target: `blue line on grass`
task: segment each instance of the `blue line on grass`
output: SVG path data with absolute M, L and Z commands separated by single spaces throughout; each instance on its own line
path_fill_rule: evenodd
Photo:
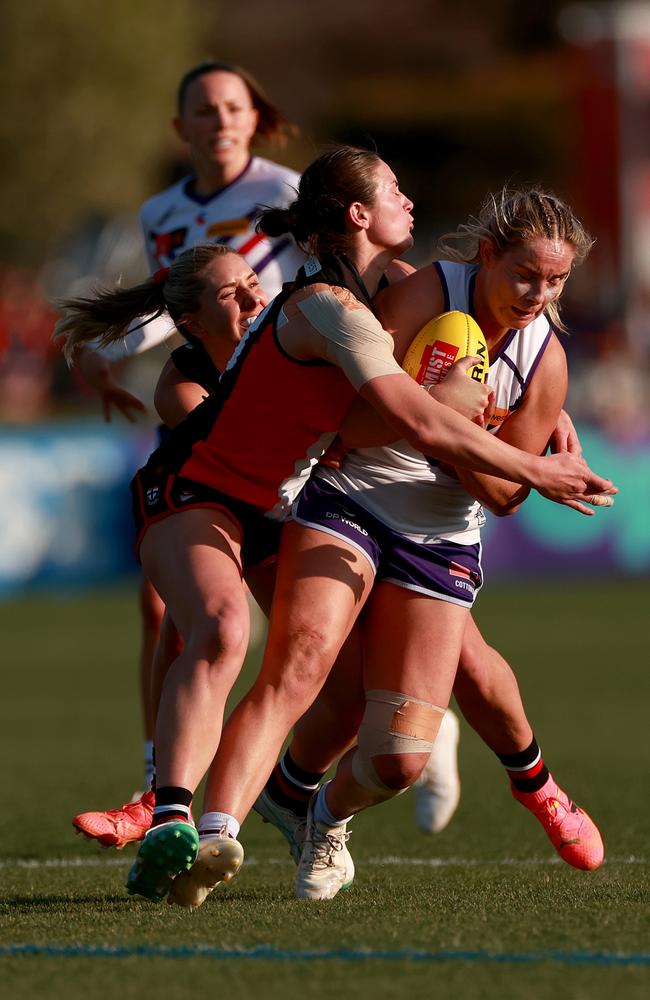
M 212 946 L 174 947 L 145 945 L 137 946 L 80 945 L 76 946 L 23 944 L 0 946 L 0 957 L 15 956 L 114 958 L 144 957 L 184 959 L 200 957 L 221 960 L 248 959 L 284 961 L 365 961 L 369 960 L 439 962 L 447 961 L 488 962 L 504 964 L 530 964 L 546 962 L 586 965 L 650 966 L 650 954 L 640 953 L 586 952 L 569 952 L 554 950 L 546 952 L 505 952 L 454 950 L 431 951 L 416 949 L 403 949 L 387 950 L 366 948 L 321 950 L 312 949 L 298 950 L 286 950 L 264 945 L 248 948 L 220 948 Z

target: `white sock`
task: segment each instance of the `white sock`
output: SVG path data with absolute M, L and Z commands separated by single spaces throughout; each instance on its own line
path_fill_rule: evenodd
M 200 839 L 210 837 L 225 832 L 226 836 L 236 839 L 240 829 L 240 823 L 231 815 L 226 813 L 215 811 L 203 813 L 200 819 L 198 828 Z
M 341 819 L 334 816 L 330 811 L 327 805 L 326 798 L 326 789 L 330 782 L 328 781 L 322 785 L 316 796 L 315 802 L 313 808 L 313 817 L 316 822 L 328 827 L 340 826 L 350 821 L 353 817 L 351 816 Z
M 144 740 L 144 764 L 145 786 L 145 792 L 151 789 L 155 775 L 154 754 L 154 745 L 152 740 Z

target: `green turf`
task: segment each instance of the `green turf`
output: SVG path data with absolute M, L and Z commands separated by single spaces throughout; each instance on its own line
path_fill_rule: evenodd
M 139 997 L 153 989 L 178 998 L 210 989 L 235 1000 L 259 993 L 272 999 L 289 996 L 519 998 L 642 998 L 650 989 L 650 967 L 578 964 L 568 959 L 580 952 L 648 955 L 648 881 L 647 640 L 645 631 L 650 585 L 639 582 L 493 588 L 481 595 L 477 611 L 487 635 L 515 664 L 538 738 L 557 778 L 600 821 L 609 855 L 602 870 L 588 875 L 553 862 L 553 852 L 536 822 L 511 799 L 499 763 L 464 726 L 461 750 L 463 800 L 453 823 L 436 838 L 414 831 L 410 794 L 355 819 L 350 846 L 358 868 L 354 888 L 330 902 L 315 904 L 293 899 L 293 868 L 278 834 L 252 816 L 242 831 L 248 861 L 239 877 L 193 914 L 127 897 L 123 883 L 134 852 L 105 852 L 73 834 L 69 818 L 80 809 L 119 805 L 140 782 L 140 743 L 135 660 L 138 621 L 132 592 L 96 594 L 83 599 L 36 599 L 0 605 L 4 658 L 2 729 L 4 774 L 0 871 L 0 948 L 34 944 L 45 953 L 0 956 L 0 982 L 7 997 Z M 290 958 L 169 957 L 88 957 L 89 947 L 117 949 L 246 949 L 270 947 L 292 953 Z M 393 952 L 393 958 L 300 960 L 307 949 L 340 953 L 341 949 Z M 528 964 L 488 961 L 487 955 L 560 952 L 565 958 Z M 441 951 L 483 953 L 483 959 L 432 961 Z M 401 949 L 421 950 L 430 960 L 395 958 Z M 87 950 L 85 956 L 51 955 L 54 948 Z

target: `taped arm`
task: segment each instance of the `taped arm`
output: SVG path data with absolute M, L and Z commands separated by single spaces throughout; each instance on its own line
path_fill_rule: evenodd
M 341 368 L 357 390 L 374 375 L 402 371 L 393 358 L 393 340 L 370 311 L 344 289 L 323 287 L 319 290 L 298 302 L 298 309 L 312 330 L 311 347 L 320 356 Z M 358 397 L 350 409 L 339 431 L 341 441 L 345 449 L 377 446 L 398 440 L 396 433 L 370 404 Z M 308 345 L 304 339 L 300 347 L 304 351 Z
M 347 289 L 318 286 L 312 286 L 311 293 L 296 300 L 297 308 L 307 322 L 305 326 L 309 329 L 291 343 L 285 341 L 285 328 L 278 332 L 283 343 L 292 354 L 298 349 L 298 355 L 320 357 L 339 367 L 357 390 L 371 379 L 381 375 L 401 373 L 402 370 L 393 355 L 394 341 L 370 310 L 361 304 Z

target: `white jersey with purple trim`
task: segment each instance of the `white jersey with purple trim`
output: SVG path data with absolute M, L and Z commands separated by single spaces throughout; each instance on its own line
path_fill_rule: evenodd
M 285 207 L 296 198 L 299 174 L 289 168 L 259 157 L 252 157 L 243 172 L 233 181 L 209 197 L 201 197 L 193 193 L 194 178 L 190 176 L 151 198 L 142 207 L 140 216 L 148 259 L 152 272 L 164 266 L 169 266 L 180 252 L 197 243 L 211 241 L 222 243 L 240 252 L 256 272 L 267 295 L 272 298 L 279 292 L 283 283 L 292 280 L 305 257 L 288 235 L 273 240 L 255 232 L 256 217 L 262 207 Z
M 306 258 L 289 235 L 272 240 L 255 232 L 256 217 L 261 207 L 285 207 L 295 199 L 300 175 L 288 167 L 254 156 L 236 179 L 208 198 L 193 194 L 193 176 L 187 177 L 146 201 L 139 212 L 151 272 L 170 265 L 183 250 L 200 242 L 218 241 L 240 252 L 256 272 L 268 297 L 273 299 L 285 282 L 292 280 Z M 166 314 L 127 334 L 124 338 L 98 351 L 110 361 L 116 362 L 148 350 L 166 341 L 171 351 L 185 342 Z
M 481 505 L 468 493 L 457 479 L 444 473 L 434 459 L 428 459 L 403 440 L 393 446 L 354 450 L 349 453 L 340 469 L 318 468 L 317 474 L 353 498 L 359 504 L 392 528 L 419 542 L 431 543 L 443 539 L 462 544 L 474 544 L 480 540 L 480 527 L 486 521 Z M 495 432 L 507 415 L 520 405 L 552 333 L 548 321 L 542 316 L 522 330 L 510 330 L 497 354 L 490 358 L 488 382 L 496 394 L 496 418 L 489 429 Z M 474 287 L 478 266 L 448 262 L 437 262 L 436 266 L 445 294 L 445 311 L 454 310 L 471 313 Z

